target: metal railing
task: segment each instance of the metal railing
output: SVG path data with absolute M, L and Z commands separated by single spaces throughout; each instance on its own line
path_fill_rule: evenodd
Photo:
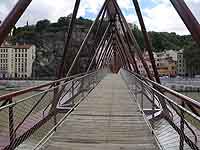
M 143 77 L 142 77 L 135 73 L 128 71 L 124 69 L 121 69 L 120 72 L 128 87 L 130 92 L 137 102 L 139 106 L 141 111 L 144 115 L 147 120 L 149 121 L 151 130 L 159 144 L 162 149 L 171 150 L 178 149 L 183 150 L 187 149 L 200 150 L 200 119 L 199 115 L 200 109 L 200 103 L 190 98 L 172 90 L 157 83 Z M 168 105 L 165 110 L 160 103 L 161 99 L 163 101 Z
M 81 74 L 69 77 L 54 81 L 48 83 L 7 94 L 0 97 L 0 145 L 0 149 L 10 150 L 15 149 L 33 149 L 51 130 L 51 133 L 55 132 L 57 126 L 63 122 L 66 116 L 73 111 L 74 107 L 77 107 L 78 105 L 85 97 L 101 80 L 105 75 L 108 69 L 104 68 L 90 73 L 85 74 Z M 57 104 L 54 103 L 56 99 L 59 99 Z

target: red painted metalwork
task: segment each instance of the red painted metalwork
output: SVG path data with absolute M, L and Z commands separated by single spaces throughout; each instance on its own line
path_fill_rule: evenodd
M 15 6 L 9 14 L 5 19 L 0 26 L 0 45 L 1 45 L 11 30 L 15 25 L 26 9 L 32 1 L 33 0 L 19 0 Z
M 143 19 L 139 4 L 137 0 L 133 0 L 133 1 L 135 8 L 139 21 L 143 35 L 146 48 L 148 52 L 152 66 L 154 72 L 154 76 L 157 82 L 160 83 L 161 83 L 160 80 L 156 65 L 154 57 L 152 50 L 152 47 L 149 40 L 147 31 L 146 30 L 146 29 Z
M 76 0 L 72 16 L 69 27 L 67 34 L 66 41 L 65 40 L 65 45 L 62 59 L 60 68 L 59 69 L 58 79 L 63 78 L 64 76 L 65 71 L 66 73 L 66 57 L 68 50 L 68 48 L 72 34 L 73 29 L 75 25 L 75 22 L 78 10 L 80 4 L 80 0 Z
M 199 46 L 200 44 L 200 26 L 197 20 L 188 7 L 184 1 L 185 0 L 170 0 L 172 4 L 176 10 L 186 26 L 190 32 L 193 38 L 197 43 Z

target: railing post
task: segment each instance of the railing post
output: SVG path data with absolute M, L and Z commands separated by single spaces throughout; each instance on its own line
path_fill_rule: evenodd
M 71 92 L 71 96 L 74 97 L 74 81 L 72 81 Z M 73 97 L 72 104 L 73 106 L 75 104 L 74 99 Z
M 82 97 L 84 97 L 84 78 L 82 78 L 81 81 L 81 87 Z
M 54 96 L 53 99 L 56 99 L 58 95 L 59 86 L 55 84 L 54 84 L 54 87 L 56 87 L 56 88 L 54 88 L 54 91 L 53 92 L 54 92 Z M 56 125 L 57 124 L 57 116 L 56 116 L 56 112 L 55 111 L 56 111 L 56 106 L 53 108 L 53 113 L 54 113 L 53 119 L 54 119 L 54 125 Z M 55 131 L 56 131 L 56 128 L 55 128 Z M 52 101 L 53 102 L 54 100 Z M 57 87 L 56 86 L 57 86 Z
M 143 103 L 143 97 L 144 93 L 143 95 L 144 90 L 144 86 L 142 81 L 141 83 L 141 109 L 143 112 L 143 106 L 144 108 Z
M 16 134 L 14 128 L 14 115 L 13 106 L 12 106 L 10 107 L 9 108 L 9 132 L 10 144 L 9 149 L 12 150 L 14 149 L 14 143 L 16 136 Z M 13 103 L 12 102 L 12 98 L 10 99 L 9 100 L 9 104 Z
M 154 130 L 154 125 L 155 111 L 155 93 L 153 89 L 152 90 L 152 102 L 153 100 L 152 107 L 152 112 L 153 110 L 152 117 L 152 127 Z
M 182 150 L 184 149 L 184 136 L 183 138 L 184 132 L 184 113 L 181 109 L 180 123 L 180 131 L 181 129 L 180 136 L 180 142 L 179 149 Z M 182 100 L 182 105 L 181 103 L 182 107 L 185 107 L 185 105 L 183 101 Z
M 134 81 L 135 81 L 135 95 L 137 101 L 137 84 L 136 77 Z

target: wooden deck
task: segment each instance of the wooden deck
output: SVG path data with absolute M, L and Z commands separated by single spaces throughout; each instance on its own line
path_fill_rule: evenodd
M 66 120 L 62 125 L 62 126 L 58 128 L 56 133 L 51 137 L 44 149 L 51 150 L 116 150 L 153 150 L 158 149 L 156 145 L 153 137 L 143 118 L 142 114 L 140 113 L 136 104 L 130 97 L 126 86 L 124 82 L 119 75 L 109 74 L 104 79 L 89 95 L 80 105 Z

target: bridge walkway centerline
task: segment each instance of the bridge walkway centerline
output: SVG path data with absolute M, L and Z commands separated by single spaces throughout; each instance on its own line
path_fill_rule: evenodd
M 119 150 L 157 150 L 156 142 L 142 115 L 139 110 L 138 106 L 135 101 L 131 99 L 127 88 L 124 82 L 119 74 L 108 74 L 99 84 L 88 96 L 72 113 L 65 121 L 56 131 L 54 134 L 42 148 L 42 149 L 53 150 L 57 149 L 60 150 L 100 150 L 104 149 Z

